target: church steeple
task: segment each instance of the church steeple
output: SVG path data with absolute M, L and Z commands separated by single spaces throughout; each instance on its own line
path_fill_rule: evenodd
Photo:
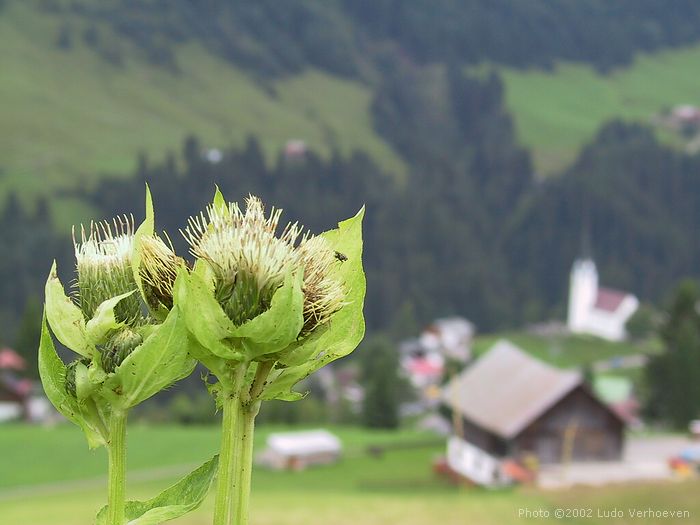
M 582 213 L 579 254 L 578 258 L 582 260 L 593 260 L 591 225 L 590 208 L 588 200 L 584 193 L 582 196 Z

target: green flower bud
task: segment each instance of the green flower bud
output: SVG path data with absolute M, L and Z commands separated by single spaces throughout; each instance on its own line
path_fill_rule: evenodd
M 257 197 L 249 196 L 246 202 L 246 209 L 243 213 L 235 202 L 227 206 L 210 205 L 207 209 L 207 217 L 203 214 L 190 220 L 184 235 L 191 246 L 192 254 L 210 264 L 215 276 L 215 292 L 217 300 L 234 324 L 239 325 L 255 317 L 269 308 L 273 294 L 283 283 L 286 272 L 295 261 L 294 245 L 302 229 L 296 224 L 288 224 L 279 236 L 275 236 L 281 211 L 273 209 L 266 218 L 263 204 Z
M 87 358 L 81 358 L 73 361 L 66 366 L 65 385 L 65 390 L 72 398 L 77 398 L 76 373 L 76 369 L 79 364 L 82 364 L 86 366 L 90 366 L 91 360 Z
M 77 296 L 80 307 L 86 319 L 91 319 L 102 302 L 133 290 L 137 288 L 131 265 L 131 260 L 134 244 L 133 218 L 125 216 L 114 220 L 112 224 L 107 222 L 91 223 L 89 234 L 81 226 L 81 242 L 77 243 L 74 236 L 74 243 L 77 266 Z M 115 309 L 115 316 L 118 321 L 133 324 L 141 317 L 141 308 L 138 294 L 133 294 L 120 302 Z
M 114 334 L 101 349 L 102 358 L 101 362 L 103 370 L 108 373 L 114 372 L 115 370 L 133 350 L 143 343 L 143 339 L 141 335 L 129 328 L 124 328 Z

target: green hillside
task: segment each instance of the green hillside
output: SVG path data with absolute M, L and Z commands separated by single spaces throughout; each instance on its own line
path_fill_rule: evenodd
M 519 138 L 525 145 L 534 150 L 534 161 L 539 172 L 548 174 L 561 169 L 574 160 L 580 148 L 592 138 L 603 123 L 614 118 L 622 118 L 648 124 L 653 115 L 663 109 L 680 104 L 700 104 L 700 78 L 697 73 L 697 65 L 700 60 L 700 45 L 682 49 L 662 51 L 647 55 L 639 55 L 630 67 L 620 68 L 607 75 L 601 75 L 590 67 L 578 64 L 562 63 L 552 72 L 537 70 L 519 70 L 508 68 L 498 68 L 505 81 L 507 103 L 514 115 Z M 663 139 L 673 139 L 667 132 Z
M 179 147 L 184 135 L 196 133 L 208 148 L 242 144 L 248 134 L 257 134 L 269 158 L 275 157 L 288 139 L 303 139 L 314 149 L 327 156 L 334 148 L 344 153 L 360 148 L 376 158 L 385 169 L 395 172 L 403 171 L 402 161 L 372 129 L 370 112 L 371 90 L 360 83 L 309 69 L 298 75 L 262 84 L 241 70 L 192 43 L 177 47 L 178 72 L 150 65 L 140 52 L 104 28 L 101 36 L 107 47 L 116 45 L 124 58 L 122 66 L 110 63 L 84 43 L 82 20 L 35 9 L 30 4 L 10 3 L 0 12 L 0 40 L 2 72 L 0 79 L 0 164 L 2 188 L 18 188 L 31 192 L 74 185 L 104 172 L 129 173 L 140 150 L 155 158 Z M 56 42 L 60 27 L 71 23 L 71 44 L 68 50 L 58 49 Z

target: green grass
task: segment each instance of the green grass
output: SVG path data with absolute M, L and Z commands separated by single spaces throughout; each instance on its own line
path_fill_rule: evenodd
M 545 174 L 561 169 L 574 160 L 582 145 L 589 141 L 604 122 L 616 118 L 648 123 L 654 114 L 665 108 L 686 103 L 700 105 L 700 77 L 697 73 L 697 65 L 700 60 L 700 45 L 638 56 L 631 66 L 619 69 L 608 75 L 600 75 L 590 67 L 565 63 L 559 64 L 553 73 L 535 70 L 523 71 L 507 68 L 498 68 L 505 80 L 507 105 L 514 114 L 517 132 L 521 141 L 534 150 L 534 158 L 537 170 Z M 669 139 L 670 135 L 667 131 L 662 138 Z
M 579 367 L 599 361 L 611 359 L 615 357 L 634 354 L 646 354 L 658 352 L 660 347 L 658 341 L 652 341 L 644 343 L 620 342 L 612 342 L 592 336 L 582 335 L 572 335 L 547 337 L 524 332 L 508 332 L 500 334 L 486 334 L 476 338 L 473 349 L 477 356 L 483 354 L 499 339 L 507 339 L 535 357 L 562 368 Z
M 83 479 L 103 474 L 106 461 L 106 451 L 102 448 L 90 452 L 81 433 L 71 425 L 66 424 L 51 428 L 33 427 L 22 425 L 0 425 L 0 450 L 13 450 L 12 455 L 0 461 L 0 489 L 11 487 L 59 481 Z M 139 470 L 169 466 L 201 463 L 217 452 L 219 445 L 219 428 L 214 426 L 183 427 L 131 425 L 129 429 L 129 469 Z M 367 446 L 423 441 L 433 436 L 423 433 L 406 431 L 399 433 L 363 430 L 355 428 L 340 427 L 333 429 L 345 443 L 345 455 L 355 459 L 363 456 Z M 278 428 L 272 426 L 261 426 L 256 434 L 256 448 L 261 449 L 268 434 Z M 339 482 L 351 483 L 360 479 L 356 477 L 348 477 L 344 471 Z M 405 452 L 398 452 L 396 456 L 399 460 L 392 468 L 401 472 L 400 459 Z M 441 444 L 431 450 L 425 450 L 427 461 L 434 452 L 439 452 Z M 314 471 L 309 471 L 309 481 L 313 481 L 318 474 Z M 362 472 L 355 472 L 360 478 Z
M 256 525 L 389 524 L 422 525 L 427 523 L 497 525 L 528 523 L 558 523 L 562 521 L 520 518 L 517 513 L 520 508 L 553 510 L 558 507 L 648 508 L 679 508 L 691 510 L 693 516 L 700 515 L 699 483 L 617 486 L 604 489 L 582 489 L 545 493 L 532 488 L 492 491 L 454 487 L 433 476 L 430 463 L 444 448 L 442 444 L 418 448 L 404 448 L 389 452 L 378 460 L 363 453 L 368 444 L 412 443 L 425 440 L 427 435 L 411 431 L 391 432 L 371 432 L 360 428 L 332 428 L 344 441 L 345 457 L 338 465 L 296 473 L 256 470 L 253 479 L 252 523 Z M 72 525 L 89 523 L 105 499 L 104 479 L 91 479 L 103 472 L 103 451 L 88 453 L 78 430 L 68 425 L 47 429 L 17 425 L 0 426 L 0 449 L 4 453 L 0 465 L 0 515 L 3 523 L 43 525 Z M 175 472 L 147 480 L 141 469 L 202 462 L 218 444 L 218 428 L 134 427 L 130 429 L 130 467 L 134 468 L 129 485 L 130 497 L 145 498 L 158 492 L 175 480 Z M 185 525 L 203 525 L 211 522 L 212 499 L 211 495 L 200 510 L 176 522 Z M 260 427 L 256 445 L 259 451 L 270 428 Z M 563 521 L 564 523 L 609 524 L 609 519 Z M 657 521 L 632 521 L 622 519 L 614 522 L 624 525 L 635 523 L 661 523 Z M 34 488 L 16 491 L 17 485 L 35 484 Z M 89 478 L 88 483 L 72 483 L 64 480 Z M 665 519 L 664 523 L 690 523 Z M 40 484 L 59 481 L 50 486 Z
M 127 174 L 134 168 L 138 151 L 147 151 L 152 158 L 160 158 L 169 150 L 177 150 L 188 133 L 200 135 L 206 147 L 221 147 L 242 143 L 251 132 L 259 136 L 269 160 L 274 159 L 288 139 L 301 139 L 326 156 L 334 149 L 347 153 L 358 148 L 368 152 L 388 170 L 399 174 L 405 168 L 397 154 L 373 131 L 370 112 L 371 90 L 367 86 L 311 70 L 264 87 L 242 71 L 193 45 L 178 47 L 177 58 L 180 71 L 176 73 L 149 65 L 135 50 L 103 29 L 102 38 L 121 49 L 126 60 L 122 68 L 109 64 L 82 43 L 82 23 L 72 18 L 74 48 L 64 52 L 53 45 L 62 19 L 34 8 L 32 2 L 6 4 L 0 19 L 0 47 L 2 51 L 2 74 L 0 78 L 0 173 L 0 191 L 15 187 L 30 195 L 93 181 L 100 173 Z

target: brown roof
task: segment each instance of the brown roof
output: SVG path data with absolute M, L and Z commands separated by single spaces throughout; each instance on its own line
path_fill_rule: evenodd
M 606 288 L 599 288 L 598 291 L 594 307 L 597 309 L 609 312 L 615 312 L 627 296 L 627 293 L 617 290 Z
M 577 372 L 560 370 L 532 357 L 508 341 L 499 340 L 487 353 L 448 384 L 443 391 L 442 396 L 443 402 L 455 409 L 469 421 L 505 439 L 513 438 L 549 408 L 582 383 L 582 376 Z

